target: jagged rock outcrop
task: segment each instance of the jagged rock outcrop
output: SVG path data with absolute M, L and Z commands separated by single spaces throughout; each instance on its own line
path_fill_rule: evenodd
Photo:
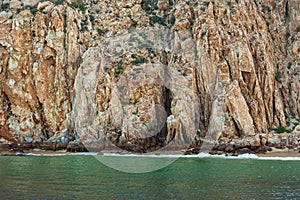
M 54 135 L 68 131 L 70 141 L 80 137 L 82 141 L 90 139 L 108 139 L 121 147 L 135 146 L 144 150 L 171 143 L 175 145 L 192 144 L 205 134 L 207 140 L 218 141 L 227 141 L 269 132 L 273 127 L 286 126 L 293 119 L 300 119 L 300 64 L 300 7 L 297 0 L 259 0 L 253 1 L 239 0 L 167 1 L 163 0 L 93 1 L 55 1 L 0 1 L 0 127 L 8 127 L 8 134 L 20 142 L 29 137 L 39 141 L 46 141 Z
M 71 111 L 71 107 L 73 95 L 73 86 L 80 58 L 80 46 L 77 41 L 77 37 L 79 33 L 74 21 L 77 14 L 73 9 L 60 5 L 56 7 L 49 3 L 53 8 L 47 13 L 38 12 L 33 15 L 29 9 L 21 11 L 13 14 L 6 11 L 1 12 L 2 19 L 1 28 L 1 46 L 2 56 L 1 73 L 1 84 L 3 96 L 2 101 L 4 113 L 1 124 L 8 124 L 12 135 L 33 136 L 35 135 L 45 140 L 54 134 L 58 133 L 67 128 L 67 116 Z

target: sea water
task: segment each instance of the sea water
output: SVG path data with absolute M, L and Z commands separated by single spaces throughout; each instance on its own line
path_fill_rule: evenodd
M 180 158 L 166 167 L 160 169 L 149 173 L 128 173 L 116 170 L 103 164 L 92 155 L 67 155 L 61 156 L 57 155 L 47 156 L 0 156 L 0 199 L 122 199 L 300 199 L 300 160 L 296 158 L 284 159 L 264 158 L 261 160 L 254 156 L 248 156 L 226 159 L 228 158 L 220 156 L 210 157 L 203 154 L 198 156 Z M 139 156 L 127 157 L 131 159 L 142 159 Z M 161 159 L 160 157 L 150 156 L 151 159 Z M 118 160 L 118 156 L 112 155 L 105 156 L 113 156 Z

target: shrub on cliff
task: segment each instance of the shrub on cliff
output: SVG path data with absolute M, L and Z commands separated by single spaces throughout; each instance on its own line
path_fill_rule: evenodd
M 150 17 L 150 22 L 154 25 L 156 23 L 164 25 L 165 22 L 164 19 L 155 15 Z
M 109 31 L 106 29 L 102 29 L 98 28 L 97 31 L 99 35 L 103 35 Z
M 70 4 L 68 5 L 73 8 L 77 8 L 84 12 L 86 9 L 85 4 L 80 0 L 76 0 L 78 1 L 74 1 Z
M 283 126 L 279 126 L 272 129 L 273 130 L 277 133 L 279 134 L 280 133 L 285 133 L 283 132 L 290 133 L 291 133 L 291 130 Z
M 34 16 L 38 10 L 36 7 L 34 7 L 30 9 L 30 11 Z
M 64 1 L 62 0 L 53 0 L 52 2 L 56 5 L 60 5 L 64 3 Z

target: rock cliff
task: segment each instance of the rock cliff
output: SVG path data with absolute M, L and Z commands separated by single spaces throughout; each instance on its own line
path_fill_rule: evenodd
M 118 1 L 112 0 L 74 1 L 0 0 L 0 126 L 3 134 L 12 140 L 32 142 L 61 141 L 78 140 L 82 141 L 109 140 L 120 147 L 132 150 L 138 149 L 145 151 L 169 144 L 178 145 L 187 145 L 195 143 L 205 136 L 208 141 L 227 142 L 271 132 L 272 128 L 294 129 L 300 116 L 300 5 L 297 0 L 201 0 L 197 1 L 177 0 L 134 0 Z

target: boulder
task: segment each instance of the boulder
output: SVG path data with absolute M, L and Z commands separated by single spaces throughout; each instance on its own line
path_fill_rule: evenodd
M 224 150 L 226 152 L 233 152 L 235 149 L 234 145 L 233 145 L 230 144 L 226 146 Z
M 52 143 L 65 144 L 69 143 L 68 135 L 69 135 L 67 130 L 65 130 L 59 134 L 57 134 L 53 136 L 46 141 L 48 144 L 48 142 Z
M 30 137 L 25 137 L 25 141 L 29 143 L 33 142 L 33 139 Z
M 243 149 L 238 149 L 236 152 L 239 154 L 252 154 L 255 152 L 253 151 L 248 148 L 241 148 Z
M 300 125 L 297 125 L 294 129 L 292 133 L 293 134 L 294 134 L 298 136 L 300 139 Z

